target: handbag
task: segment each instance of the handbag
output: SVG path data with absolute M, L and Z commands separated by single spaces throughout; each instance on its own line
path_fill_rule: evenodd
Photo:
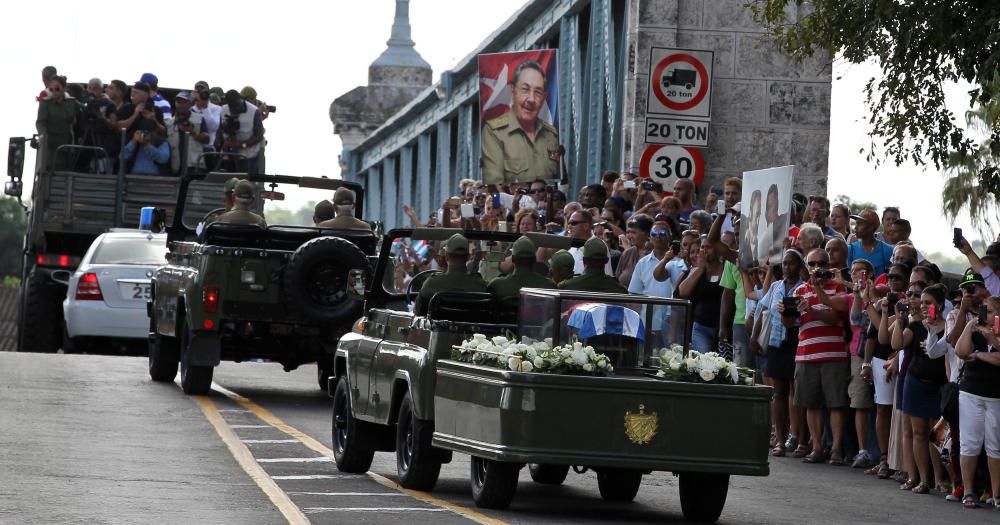
M 958 421 L 959 388 L 957 383 L 953 382 L 948 382 L 943 385 L 940 390 L 940 409 L 942 417 L 950 423 Z
M 772 313 L 770 309 L 765 308 L 760 312 L 761 320 L 761 326 L 756 340 L 762 351 L 765 355 L 767 354 L 772 330 L 771 317 Z
M 732 343 L 724 341 L 719 341 L 717 345 L 717 352 L 721 358 L 722 357 L 728 361 L 734 361 L 734 347 Z

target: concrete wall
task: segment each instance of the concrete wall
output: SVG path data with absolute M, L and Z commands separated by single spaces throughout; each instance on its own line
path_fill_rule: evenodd
M 751 11 L 743 6 L 747 0 L 630 0 L 631 16 L 629 42 L 631 59 L 625 80 L 624 166 L 637 171 L 644 146 L 644 124 L 649 66 L 650 46 L 714 51 L 710 138 L 709 148 L 703 150 L 706 166 L 706 177 L 702 187 L 719 186 L 726 177 L 750 170 L 790 164 L 797 165 L 795 190 L 808 194 L 826 195 L 830 115 L 831 63 L 825 56 L 815 56 L 799 64 L 767 42 L 761 27 L 754 23 Z M 806 8 L 798 7 L 789 14 L 803 17 Z

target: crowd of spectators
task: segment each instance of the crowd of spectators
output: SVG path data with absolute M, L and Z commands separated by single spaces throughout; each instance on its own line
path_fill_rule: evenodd
M 631 293 L 688 299 L 692 305 L 691 349 L 719 352 L 756 371 L 758 381 L 773 387 L 771 454 L 816 464 L 849 465 L 881 478 L 897 480 L 899 488 L 919 494 L 935 493 L 969 507 L 998 506 L 1000 483 L 1000 332 L 1000 242 L 991 243 L 981 258 L 964 238 L 955 238 L 956 249 L 968 258 L 970 267 L 950 291 L 937 265 L 925 259 L 909 239 L 912 228 L 895 207 L 852 213 L 848 205 L 795 193 L 779 264 L 746 269 L 739 266 L 739 214 L 734 210 L 742 195 L 742 180 L 733 176 L 700 201 L 697 189 L 689 179 L 678 179 L 667 197 L 661 184 L 626 173 L 605 172 L 598 183 L 584 186 L 572 201 L 559 187 L 542 182 L 493 186 L 469 179 L 461 180 L 459 193 L 422 219 L 408 205 L 402 208 L 415 226 L 553 233 L 582 239 L 599 238 L 607 244 L 610 256 L 604 271 Z M 417 273 L 445 266 L 438 245 L 399 249 L 395 281 L 402 290 Z M 536 268 L 559 280 L 584 272 L 581 250 L 571 250 L 573 269 L 546 249 L 536 251 Z M 678 329 L 667 308 L 654 312 L 653 336 L 664 343 L 667 332 Z M 719 200 L 725 201 L 726 214 L 713 213 Z M 509 259 L 499 266 L 505 273 L 514 268 Z
M 59 76 L 55 67 L 47 65 L 42 71 L 43 90 L 37 95 L 38 107 L 36 129 L 44 144 L 44 162 L 47 169 L 107 173 L 114 173 L 122 169 L 127 173 L 150 175 L 177 175 L 185 165 L 189 170 L 223 169 L 249 173 L 260 173 L 265 143 L 263 121 L 275 108 L 258 100 L 256 90 L 248 85 L 240 91 L 211 87 L 204 81 L 197 82 L 191 90 L 172 91 L 169 97 L 161 93 L 158 76 L 144 72 L 139 80 L 130 85 L 117 79 L 105 84 L 98 78 L 91 78 L 87 84 L 68 84 L 65 76 Z

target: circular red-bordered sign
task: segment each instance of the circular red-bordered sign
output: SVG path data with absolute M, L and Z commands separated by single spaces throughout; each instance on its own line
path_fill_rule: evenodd
M 644 151 L 640 161 L 640 177 L 652 179 L 661 183 L 665 191 L 665 195 L 672 194 L 673 185 L 678 178 L 687 178 L 693 181 L 696 187 L 700 187 L 704 179 L 705 173 L 704 157 L 698 148 L 672 145 L 649 145 Z
M 659 62 L 653 72 L 651 81 L 654 95 L 665 107 L 677 111 L 685 111 L 697 106 L 704 98 L 708 91 L 708 73 L 701 61 L 688 53 L 678 53 L 666 57 Z M 668 66 L 677 62 L 684 62 L 693 66 L 699 75 L 698 82 L 698 90 L 692 99 L 684 102 L 676 102 L 668 98 L 663 91 L 662 82 L 663 73 Z

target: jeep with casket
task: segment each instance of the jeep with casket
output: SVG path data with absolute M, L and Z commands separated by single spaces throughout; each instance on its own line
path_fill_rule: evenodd
M 690 339 L 690 303 L 684 300 L 632 295 L 523 288 L 516 304 L 478 293 L 439 292 L 430 299 L 426 316 L 415 316 L 407 310 L 419 287 L 419 273 L 405 290 L 396 290 L 384 276 L 392 273 L 391 245 L 395 241 L 432 242 L 446 240 L 458 229 L 391 230 L 384 239 L 376 268 L 366 293 L 365 316 L 338 343 L 334 371 L 328 390 L 333 399 L 332 442 L 338 469 L 359 474 L 369 469 L 375 451 L 395 451 L 400 485 L 412 489 L 433 490 L 443 463 L 450 461 L 454 452 L 471 455 L 470 477 L 474 503 L 484 508 L 506 508 L 514 498 L 520 469 L 528 464 L 534 482 L 561 485 L 571 467 L 576 471 L 594 470 L 603 499 L 628 502 L 636 496 L 643 475 L 658 470 L 678 474 L 682 509 L 686 519 L 714 523 L 725 504 L 730 475 L 767 476 L 771 391 L 770 387 L 673 381 L 658 377 L 658 346 L 676 343 L 686 348 Z M 550 337 L 554 346 L 579 341 L 606 355 L 614 365 L 614 374 L 599 376 L 523 371 L 458 360 L 453 352 L 475 334 L 541 341 Z M 483 269 L 489 252 L 504 250 L 518 235 L 497 232 L 463 231 L 473 245 L 472 269 Z M 557 249 L 580 244 L 577 240 L 544 234 L 528 234 L 538 247 Z M 670 319 L 654 330 L 654 315 Z
M 276 361 L 289 371 L 304 363 L 317 363 L 319 385 L 325 389 L 337 341 L 362 314 L 364 280 L 369 276 L 377 242 L 372 230 L 352 230 L 278 225 L 258 226 L 212 220 L 221 210 L 212 210 L 198 223 L 185 222 L 183 210 L 195 203 L 220 201 L 221 191 L 211 194 L 204 188 L 219 188 L 223 182 L 235 175 L 256 185 L 258 198 L 281 200 L 285 195 L 276 189 L 316 190 L 316 199 L 330 198 L 338 188 L 348 188 L 356 193 L 355 216 L 362 216 L 363 186 L 342 180 L 313 177 L 211 173 L 187 175 L 182 179 L 173 220 L 168 229 L 167 264 L 154 270 L 148 311 L 150 320 L 149 373 L 154 381 L 173 381 L 180 366 L 182 389 L 188 394 L 205 393 L 210 389 L 214 368 L 222 360 L 239 362 L 254 359 Z

